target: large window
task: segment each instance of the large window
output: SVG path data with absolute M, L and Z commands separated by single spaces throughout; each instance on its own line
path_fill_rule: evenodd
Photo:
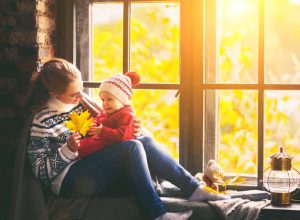
M 279 151 L 279 147 L 283 147 L 285 152 L 293 156 L 293 165 L 300 169 L 300 155 L 297 151 L 300 141 L 300 133 L 298 122 L 300 107 L 300 18 L 300 0 L 188 0 L 180 1 L 162 0 L 142 1 L 74 0 L 75 10 L 74 16 L 70 15 L 70 19 L 74 18 L 74 35 L 66 34 L 74 39 L 72 46 L 74 60 L 82 72 L 86 86 L 91 94 L 97 98 L 97 89 L 102 79 L 116 73 L 123 73 L 130 70 L 140 73 L 142 80 L 141 85 L 134 90 L 133 105 L 136 113 L 144 125 L 167 150 L 176 159 L 193 173 L 202 171 L 209 159 L 216 159 L 228 175 L 237 174 L 247 177 L 246 184 L 259 185 L 263 170 L 268 167 L 268 157 Z
M 175 96 L 180 87 L 179 64 L 179 57 L 180 3 L 176 1 L 100 1 L 85 2 L 87 1 L 77 1 L 76 9 L 77 63 L 81 70 L 84 74 L 85 86 L 93 88 L 89 92 L 99 101 L 97 88 L 103 79 L 117 73 L 124 73 L 128 71 L 134 71 L 140 74 L 141 78 L 141 84 L 134 90 L 133 101 L 133 107 L 136 114 L 142 122 L 144 127 L 149 130 L 168 152 L 177 160 L 179 160 L 179 99 Z

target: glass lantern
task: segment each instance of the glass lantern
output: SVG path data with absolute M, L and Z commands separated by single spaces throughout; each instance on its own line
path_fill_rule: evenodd
M 299 184 L 299 173 L 296 169 L 292 168 L 291 157 L 283 152 L 282 146 L 280 149 L 280 153 L 275 154 L 270 157 L 271 161 L 270 162 L 270 167 L 264 171 L 263 180 L 263 184 L 266 189 L 271 193 L 271 204 L 277 206 L 289 206 L 291 203 L 291 192 L 295 191 Z

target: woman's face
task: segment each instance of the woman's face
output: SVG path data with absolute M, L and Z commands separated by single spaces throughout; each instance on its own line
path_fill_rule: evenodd
M 76 80 L 70 83 L 67 87 L 64 93 L 57 95 L 55 95 L 55 99 L 56 98 L 62 102 L 66 104 L 78 104 L 81 98 L 82 98 L 83 84 L 81 79 L 76 79 Z

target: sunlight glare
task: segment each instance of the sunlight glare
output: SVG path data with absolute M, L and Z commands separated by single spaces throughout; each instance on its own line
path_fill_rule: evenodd
M 233 17 L 238 17 L 242 15 L 246 12 L 248 12 L 251 8 L 250 2 L 248 1 L 244 2 L 246 1 L 230 1 L 230 3 L 228 7 L 228 8 L 229 13 L 227 14 Z
M 288 0 L 289 3 L 293 5 L 299 5 L 300 4 L 300 0 Z
M 106 4 L 101 3 L 97 3 L 92 5 L 92 14 L 95 15 L 91 18 L 93 18 L 93 23 L 96 24 L 103 24 L 108 23 L 115 20 L 119 20 L 123 16 L 121 12 L 122 12 L 122 4 L 118 4 L 114 3 L 112 4 L 104 3 Z

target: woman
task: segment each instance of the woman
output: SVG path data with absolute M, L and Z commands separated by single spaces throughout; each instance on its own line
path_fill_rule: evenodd
M 188 172 L 168 155 L 162 152 L 150 137 L 141 136 L 134 140 L 125 141 L 111 146 L 102 151 L 93 154 L 81 160 L 77 159 L 80 135 L 71 133 L 64 124 L 69 119 L 68 115 L 73 112 L 82 112 L 86 108 L 79 102 L 84 99 L 82 91 L 83 87 L 80 71 L 72 64 L 62 59 L 54 58 L 43 65 L 35 80 L 29 100 L 29 105 L 34 113 L 34 118 L 32 122 L 29 141 L 27 148 L 27 155 L 35 176 L 39 179 L 56 194 L 67 197 L 96 195 L 101 193 L 120 178 L 124 176 L 129 180 L 136 192 L 138 198 L 147 212 L 150 218 L 158 220 L 175 219 L 188 219 L 193 212 L 171 213 L 167 212 L 165 208 L 153 186 L 149 169 L 156 175 L 169 181 L 180 188 L 191 201 L 227 199 L 227 196 L 213 194 L 204 190 L 202 185 Z

